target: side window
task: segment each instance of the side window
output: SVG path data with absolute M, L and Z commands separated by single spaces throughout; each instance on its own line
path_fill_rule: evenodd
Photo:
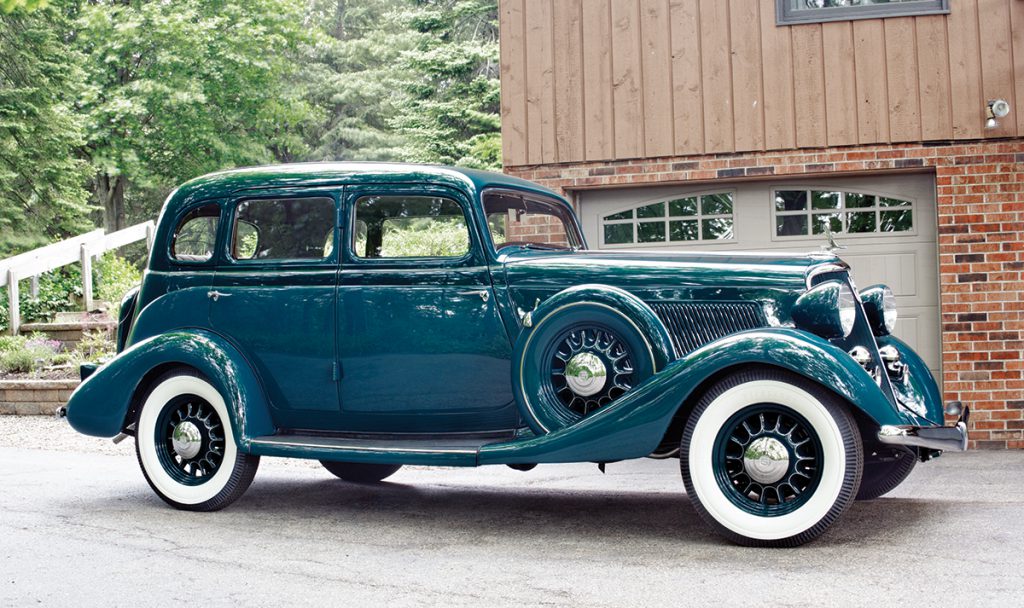
M 333 251 L 333 241 L 335 210 L 334 200 L 328 197 L 312 197 L 285 199 L 253 199 L 242 201 L 237 205 L 231 243 L 231 258 L 238 260 L 318 260 L 330 257 Z
M 171 245 L 171 255 L 174 260 L 192 262 L 205 262 L 212 258 L 215 245 L 220 212 L 220 207 L 216 204 L 210 204 L 195 209 L 186 214 L 179 223 L 175 232 Z
M 469 252 L 469 233 L 464 212 L 459 204 L 450 199 L 440 197 L 399 195 L 395 196 L 365 196 L 358 199 L 355 204 L 354 228 L 352 232 L 353 249 L 357 257 L 363 258 L 462 257 Z

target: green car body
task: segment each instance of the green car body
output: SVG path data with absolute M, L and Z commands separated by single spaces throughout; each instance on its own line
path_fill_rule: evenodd
M 874 333 L 864 303 L 856 298 L 854 326 L 848 335 L 829 335 L 837 290 L 854 288 L 844 263 L 828 251 L 801 255 L 588 252 L 573 218 L 578 245 L 558 250 L 526 246 L 495 248 L 482 204 L 489 192 L 535 199 L 573 211 L 564 198 L 535 184 L 500 174 L 468 170 L 404 165 L 345 163 L 296 165 L 229 171 L 192 180 L 171 193 L 162 211 L 141 289 L 126 296 L 119 325 L 119 355 L 87 375 L 66 406 L 67 419 L 78 432 L 105 437 L 133 433 L 137 412 L 153 382 L 169 370 L 188 367 L 207 379 L 224 398 L 239 453 L 361 463 L 457 465 L 605 462 L 671 454 L 676 450 L 686 418 L 708 386 L 732 372 L 755 368 L 783 369 L 827 390 L 848 405 L 867 446 L 885 427 L 915 436 L 920 429 L 941 429 L 944 418 L 940 392 L 921 358 L 895 337 Z M 545 382 L 546 356 L 535 344 L 554 339 L 558 329 L 596 314 L 629 335 L 650 373 L 612 401 L 582 415 L 556 411 L 530 391 Z M 353 202 L 363 196 L 415 196 L 453 199 L 464 211 L 469 234 L 468 254 L 457 258 L 366 259 L 354 254 Z M 333 248 L 321 260 L 233 260 L 229 239 L 239 201 L 258 198 L 325 197 L 334 202 Z M 191 211 L 212 204 L 220 208 L 216 248 L 208 261 L 176 260 L 171 250 L 176 228 Z M 886 375 L 879 348 L 896 348 L 903 367 L 901 376 Z M 916 443 L 919 456 L 937 454 L 936 444 Z M 869 358 L 859 362 L 849 353 L 859 345 Z

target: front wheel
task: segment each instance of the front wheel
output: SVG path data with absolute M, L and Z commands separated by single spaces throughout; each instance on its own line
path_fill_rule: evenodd
M 697 512 L 720 533 L 736 543 L 751 546 L 797 546 L 814 539 L 827 530 L 852 502 L 859 486 L 863 467 L 863 453 L 859 431 L 843 402 L 829 391 L 797 375 L 780 370 L 762 368 L 728 375 L 707 390 L 689 417 L 681 444 L 681 468 L 686 490 Z
M 225 507 L 241 496 L 252 482 L 259 464 L 259 457 L 238 452 L 225 402 L 217 389 L 198 373 L 188 369 L 179 369 L 161 376 L 154 384 L 136 415 L 136 454 L 146 480 L 159 497 L 177 509 L 196 511 L 213 511 Z

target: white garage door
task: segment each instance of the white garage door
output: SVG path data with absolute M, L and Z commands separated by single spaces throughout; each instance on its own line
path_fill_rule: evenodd
M 886 176 L 705 185 L 698 187 L 674 186 L 586 191 L 580 195 L 581 218 L 588 243 L 594 249 L 741 250 L 765 250 L 814 251 L 826 242 L 825 229 L 830 227 L 838 242 L 848 248 L 837 253 L 851 265 L 858 288 L 881 282 L 890 285 L 897 297 L 900 314 L 896 334 L 918 351 L 938 378 L 941 360 L 939 327 L 935 187 L 931 175 L 903 174 Z

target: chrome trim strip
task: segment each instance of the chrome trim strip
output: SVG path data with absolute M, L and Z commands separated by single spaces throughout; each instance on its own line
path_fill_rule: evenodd
M 473 455 L 478 453 L 479 449 L 475 448 L 408 448 L 361 446 L 308 442 L 297 442 L 269 439 L 252 439 L 251 444 L 280 447 L 325 449 L 343 451 L 382 453 L 403 453 L 444 454 L 460 454 Z

